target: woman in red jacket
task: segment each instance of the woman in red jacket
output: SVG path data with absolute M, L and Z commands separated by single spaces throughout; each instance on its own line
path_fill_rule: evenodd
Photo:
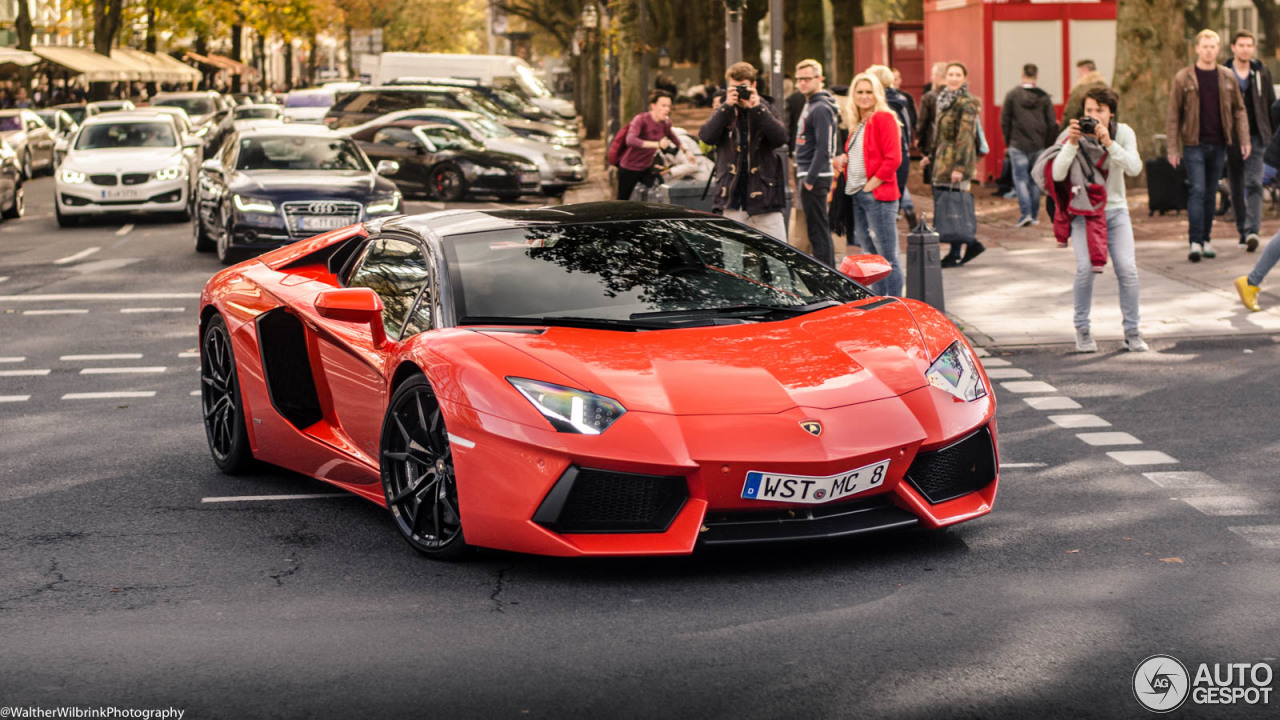
M 865 251 L 883 256 L 891 265 L 892 271 L 886 278 L 872 285 L 872 290 L 883 296 L 901 296 L 904 278 L 900 262 L 896 220 L 901 194 L 896 174 L 901 161 L 900 130 L 898 118 L 888 105 L 884 89 L 878 79 L 870 74 L 857 74 L 850 85 L 850 91 L 841 109 L 849 135 L 844 154 L 837 159 L 837 169 L 843 168 L 846 179 L 843 192 L 851 196 L 853 210 L 854 242 Z

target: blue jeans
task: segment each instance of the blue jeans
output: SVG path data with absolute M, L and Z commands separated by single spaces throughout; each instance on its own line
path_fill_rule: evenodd
M 1014 188 L 1017 196 L 1021 217 L 1037 218 L 1039 211 L 1040 190 L 1031 177 L 1031 170 L 1038 158 L 1039 152 L 1029 153 L 1010 147 L 1009 154 L 1012 165 L 1012 172 Z
M 1280 258 L 1280 231 L 1267 243 L 1252 271 L 1248 275 L 1249 284 L 1260 287 L 1265 277 Z
M 1253 133 L 1251 137 L 1252 150 L 1249 157 L 1245 160 L 1237 147 L 1232 147 L 1228 152 L 1228 174 L 1231 202 L 1237 228 L 1241 238 L 1259 231 L 1262 213 L 1263 159 L 1266 146 L 1260 135 Z
M 1134 240 L 1130 217 L 1127 209 L 1106 210 L 1108 241 L 1108 254 L 1119 284 L 1119 301 L 1122 314 L 1122 324 L 1126 335 L 1138 332 L 1139 323 L 1139 282 L 1135 258 Z M 1089 328 L 1093 282 L 1098 273 L 1092 272 L 1085 232 L 1085 218 L 1075 217 L 1071 225 L 1071 244 L 1075 252 L 1077 267 L 1074 284 L 1074 324 L 1076 328 Z
M 1202 245 L 1210 239 L 1216 204 L 1217 191 L 1226 160 L 1226 147 L 1222 145 L 1202 145 L 1183 147 L 1183 158 L 1186 168 L 1189 185 L 1188 203 L 1189 243 Z
M 892 271 L 887 277 L 871 285 L 872 291 L 882 296 L 901 296 L 904 278 L 899 257 L 899 248 L 896 221 L 899 201 L 879 201 L 869 192 L 860 192 L 852 195 L 854 220 L 854 242 L 866 252 L 884 257 L 891 264 Z

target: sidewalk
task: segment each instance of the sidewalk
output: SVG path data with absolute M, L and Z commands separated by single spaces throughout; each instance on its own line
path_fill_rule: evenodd
M 1056 247 L 1047 218 L 1035 227 L 1015 228 L 1018 213 L 1016 200 L 993 197 L 990 185 L 975 189 L 980 238 L 988 249 L 973 265 L 943 270 L 946 312 L 976 344 L 991 348 L 1063 344 L 1065 352 L 1074 349 L 1073 301 L 1074 251 Z M 1192 264 L 1187 260 L 1186 213 L 1148 217 L 1145 191 L 1131 188 L 1128 196 L 1135 235 L 1140 284 L 1141 330 L 1157 351 L 1162 340 L 1249 335 L 1280 335 L 1280 279 L 1264 289 L 1258 300 L 1264 310 L 1254 314 L 1242 306 L 1231 282 L 1249 272 L 1276 228 L 1276 210 L 1264 203 L 1262 246 L 1252 254 L 1237 245 L 1234 223 L 1228 218 L 1216 217 L 1213 236 L 1217 257 Z M 1103 351 L 1117 347 L 1123 338 L 1116 280 L 1111 263 L 1095 279 L 1090 326 Z M 603 140 L 586 141 L 582 151 L 590 169 L 590 181 L 566 193 L 565 203 L 590 202 L 611 199 Z M 933 217 L 929 189 L 920 182 L 919 167 L 913 167 L 911 186 L 918 211 Z M 695 131 L 708 111 L 680 108 L 673 115 L 676 124 Z M 900 221 L 899 228 L 905 262 L 906 224 Z

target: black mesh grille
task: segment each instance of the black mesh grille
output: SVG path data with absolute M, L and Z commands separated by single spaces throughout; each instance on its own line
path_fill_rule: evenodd
M 645 475 L 597 470 L 570 468 L 548 496 L 534 519 L 561 532 L 664 532 L 689 496 L 684 478 Z
M 122 176 L 122 183 L 125 185 L 135 185 L 147 182 L 149 178 L 149 174 L 145 173 L 127 173 Z
M 982 489 L 995 480 L 996 474 L 993 443 L 988 427 L 984 427 L 960 441 L 941 449 L 919 453 L 906 473 L 906 478 L 930 503 L 937 504 Z
M 118 181 L 117 176 L 113 174 L 95 174 L 89 176 L 93 184 L 104 186 L 112 186 L 117 185 Z

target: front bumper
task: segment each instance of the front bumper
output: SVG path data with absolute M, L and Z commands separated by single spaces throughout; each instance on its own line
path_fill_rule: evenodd
M 59 212 L 64 215 L 101 215 L 121 213 L 180 212 L 186 209 L 189 197 L 186 177 L 160 181 L 153 180 L 130 186 L 100 186 L 89 183 L 73 184 L 56 181 L 55 194 Z
M 323 228 L 303 229 L 300 216 L 287 215 L 282 207 L 271 213 L 261 213 L 233 211 L 230 247 L 266 251 L 315 236 L 343 226 L 370 221 L 401 213 L 402 207 L 393 212 L 370 214 L 361 207 L 348 215 L 342 215 L 342 225 Z
M 581 436 L 528 427 L 455 405 L 451 409 L 451 434 L 463 439 L 453 447 L 467 542 L 480 546 L 558 556 L 689 554 L 698 546 L 819 539 L 901 527 L 940 528 L 989 513 L 999 484 L 994 401 L 989 397 L 961 404 L 939 390 L 926 386 L 899 397 L 828 410 L 801 407 L 774 415 L 724 416 L 674 416 L 630 411 L 600 436 Z M 807 476 L 829 476 L 886 460 L 890 463 L 881 486 L 824 504 L 779 503 L 741 498 L 747 472 L 756 471 Z M 958 496 L 911 479 L 909 470 L 978 432 L 990 453 L 985 477 L 968 476 Z M 568 498 L 564 479 L 594 472 L 591 498 Z M 600 487 L 611 477 L 624 483 L 629 475 L 648 486 L 602 497 Z M 820 438 L 807 435 L 799 426 L 801 420 L 819 420 L 827 429 Z

